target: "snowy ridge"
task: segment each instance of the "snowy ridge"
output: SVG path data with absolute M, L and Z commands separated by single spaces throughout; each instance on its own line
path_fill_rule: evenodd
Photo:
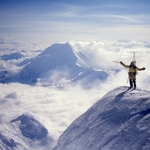
M 82 115 L 73 122 L 62 135 L 59 139 L 57 145 L 54 150 L 95 150 L 130 150 L 138 150 L 136 149 L 145 150 L 149 150 L 150 146 L 150 92 L 139 89 L 137 89 L 131 92 L 127 90 L 127 87 L 119 87 L 109 92 L 89 109 L 89 110 Z

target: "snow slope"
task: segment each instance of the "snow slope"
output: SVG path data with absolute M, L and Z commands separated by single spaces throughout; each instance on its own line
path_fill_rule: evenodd
M 58 141 L 57 145 L 54 150 L 109 150 L 150 150 L 150 92 L 138 89 L 132 91 L 128 91 L 126 87 L 119 87 L 109 92 L 96 103 L 88 110 L 82 115 L 74 121 L 60 137 Z

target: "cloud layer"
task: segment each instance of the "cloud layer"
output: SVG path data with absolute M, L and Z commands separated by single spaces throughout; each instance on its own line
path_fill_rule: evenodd
M 135 41 L 125 41 L 95 41 L 91 42 L 71 41 L 69 43 L 72 47 L 75 52 L 82 51 L 89 58 L 99 65 L 99 69 L 107 71 L 110 75 L 108 79 L 104 82 L 98 82 L 92 85 L 92 88 L 88 89 L 83 89 L 80 84 L 76 84 L 73 86 L 69 85 L 61 89 L 54 87 L 43 87 L 41 82 L 37 83 L 37 85 L 33 86 L 17 83 L 4 84 L 0 84 L 0 107 L 1 111 L 0 114 L 0 118 L 1 122 L 6 123 L 24 113 L 30 113 L 34 115 L 48 130 L 49 134 L 56 142 L 58 138 L 71 122 L 75 120 L 78 116 L 82 114 L 90 107 L 99 99 L 110 90 L 116 87 L 124 85 L 128 86 L 128 82 L 127 70 L 118 63 L 114 63 L 113 60 L 118 61 L 122 61 L 128 65 L 133 58 L 134 51 L 136 55 L 136 62 L 138 67 L 146 67 L 145 71 L 139 73 L 137 77 L 137 87 L 140 88 L 150 90 L 149 84 L 150 82 L 150 76 L 149 63 L 150 51 L 149 53 L 150 44 L 149 42 Z M 1 61 L 0 65 L 6 68 L 13 67 L 16 69 L 18 69 L 16 65 L 19 60 Z M 34 51 L 24 51 L 27 57 L 32 57 L 37 53 Z M 3 51 L 2 49 L 1 54 L 6 52 L 10 53 L 13 50 Z M 57 72 L 53 75 L 57 76 Z M 82 63 L 79 60 L 78 63 Z M 63 83 L 65 81 L 59 81 Z M 22 51 L 22 49 L 17 51 Z

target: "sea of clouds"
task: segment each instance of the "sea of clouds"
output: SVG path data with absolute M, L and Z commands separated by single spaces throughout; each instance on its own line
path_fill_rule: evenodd
M 87 89 L 83 88 L 79 83 L 72 86 L 67 84 L 64 88 L 59 88 L 52 86 L 44 86 L 45 83 L 39 82 L 35 85 L 29 85 L 18 83 L 0 84 L 0 122 L 6 123 L 24 113 L 29 113 L 36 117 L 48 130 L 50 135 L 54 140 L 54 146 L 58 138 L 67 127 L 78 117 L 82 114 L 98 100 L 109 91 L 116 87 L 121 86 L 129 86 L 127 71 L 125 68 L 118 63 L 112 61 L 122 61 L 126 64 L 128 64 L 132 61 L 134 52 L 136 57 L 136 63 L 139 68 L 144 67 L 147 69 L 138 73 L 137 78 L 137 87 L 142 89 L 149 90 L 150 76 L 149 62 L 150 58 L 150 43 L 145 41 L 131 41 L 123 40 L 121 41 L 94 41 L 90 42 L 72 41 L 68 42 L 76 52 L 81 51 L 89 57 L 94 63 L 90 64 L 93 68 L 107 71 L 110 75 L 107 80 L 102 82 L 98 81 L 97 83 L 93 84 L 91 88 Z M 5 68 L 9 70 L 14 73 L 20 70 L 22 68 L 17 66 L 17 64 L 26 58 L 36 57 L 39 53 L 46 48 L 48 44 L 47 43 L 44 49 L 44 43 L 35 45 L 30 43 L 26 48 L 26 44 L 14 42 L 4 41 L 1 40 L 0 44 L 1 46 L 0 55 L 7 54 L 14 52 L 20 52 L 26 57 L 19 60 L 10 60 L 8 61 L 0 60 L 0 68 L 1 70 Z M 79 65 L 83 64 L 78 60 Z M 95 66 L 94 64 L 100 64 Z M 57 76 L 57 73 L 54 74 Z

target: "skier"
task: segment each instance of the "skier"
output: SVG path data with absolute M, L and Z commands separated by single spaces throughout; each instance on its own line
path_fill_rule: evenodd
M 134 84 L 134 89 L 136 89 L 136 77 L 137 71 L 141 71 L 147 69 L 145 67 L 141 68 L 139 68 L 135 65 L 136 61 L 133 61 L 129 64 L 131 65 L 126 65 L 121 61 L 120 60 L 120 64 L 126 68 L 130 69 L 129 70 L 128 74 L 129 76 L 130 89 L 131 88 L 132 88 Z

